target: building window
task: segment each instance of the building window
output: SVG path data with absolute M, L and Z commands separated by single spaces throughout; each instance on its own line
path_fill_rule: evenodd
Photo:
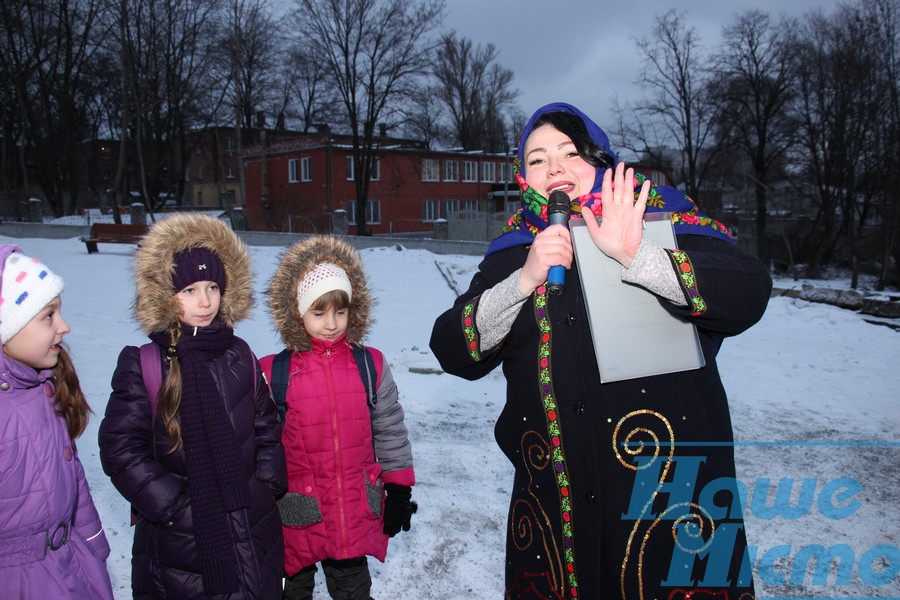
M 459 177 L 459 166 L 458 161 L 454 160 L 446 160 L 444 166 L 445 166 L 444 173 L 444 181 L 458 181 Z
M 296 183 L 299 181 L 298 170 L 298 159 L 289 159 L 288 164 L 288 179 L 289 183 Z
M 456 216 L 459 211 L 460 203 L 458 199 L 449 199 L 444 201 L 445 216 L 449 218 L 452 216 Z
M 226 178 L 231 178 L 231 179 L 235 178 L 235 177 L 232 165 L 228 165 L 227 167 L 226 165 Z
M 191 181 L 191 170 L 189 164 L 185 169 L 185 181 Z
M 235 150 L 235 137 L 230 136 L 226 138 L 226 155 L 230 156 L 234 154 Z
M 498 164 L 498 182 L 504 183 L 505 182 L 514 182 L 515 180 L 511 166 L 511 164 L 504 162 Z
M 474 161 L 464 161 L 464 173 L 463 182 L 473 182 L 477 181 L 477 163 Z
M 111 180 L 112 178 L 112 172 L 110 168 L 105 168 L 103 172 L 104 181 L 105 180 Z
M 196 195 L 197 199 L 197 206 L 203 206 L 203 194 L 202 190 L 198 190 Z
M 381 220 L 380 209 L 380 201 L 378 200 L 368 199 L 366 203 L 366 224 L 380 224 Z M 349 202 L 349 206 L 348 210 L 349 216 L 349 223 L 355 225 L 357 224 L 357 201 L 354 200 Z
M 481 182 L 495 182 L 495 163 L 491 162 L 482 162 L 481 165 Z
M 196 178 L 197 181 L 202 181 L 203 179 L 203 174 L 204 168 L 203 170 L 203 165 L 199 165 L 197 169 Z
M 464 203 L 463 210 L 468 213 L 474 213 L 478 211 L 478 200 L 465 200 Z
M 432 182 L 440 180 L 440 176 L 439 161 L 436 159 L 426 159 L 428 158 L 422 160 L 422 182 Z
M 423 220 L 427 222 L 434 221 L 440 218 L 440 200 L 427 200 L 423 200 Z
M 301 181 L 306 182 L 312 181 L 311 164 L 311 157 L 305 157 L 301 159 Z
M 370 181 L 376 181 L 380 180 L 380 158 L 375 157 L 372 162 Z M 347 180 L 351 181 L 355 180 L 355 169 L 353 156 L 347 156 L 346 163 Z

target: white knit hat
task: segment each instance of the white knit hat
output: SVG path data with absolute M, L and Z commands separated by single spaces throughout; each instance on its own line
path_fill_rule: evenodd
M 347 293 L 348 298 L 352 300 L 352 288 L 350 280 L 346 272 L 335 264 L 324 262 L 318 264 L 312 271 L 307 274 L 298 286 L 297 297 L 299 313 L 301 318 L 318 298 L 331 291 L 340 290 Z
M 4 344 L 11 339 L 37 315 L 45 306 L 62 292 L 64 285 L 62 278 L 54 274 L 42 263 L 37 259 L 28 257 L 20 252 L 12 252 L 6 260 L 2 274 L 2 289 L 0 289 L 0 339 Z

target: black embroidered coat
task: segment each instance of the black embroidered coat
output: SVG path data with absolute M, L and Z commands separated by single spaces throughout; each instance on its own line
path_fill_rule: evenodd
M 762 263 L 726 241 L 695 235 L 678 238 L 703 302 L 682 309 L 662 300 L 669 311 L 689 317 L 698 327 L 707 364 L 702 369 L 601 385 L 575 265 L 566 275 L 564 294 L 549 297 L 542 286 L 526 301 L 506 338 L 495 348 L 479 354 L 475 318 L 481 293 L 498 283 L 524 264 L 528 247 L 514 247 L 485 257 L 468 290 L 435 322 L 430 345 L 445 371 L 474 381 L 501 364 L 507 381 L 507 401 L 494 429 L 498 444 L 516 468 L 506 535 L 506 598 L 620 598 L 624 600 L 686 598 L 691 587 L 708 590 L 709 597 L 724 600 L 752 599 L 751 564 L 742 564 L 746 546 L 740 502 L 731 505 L 734 476 L 733 435 L 726 395 L 718 374 L 715 356 L 720 339 L 743 332 L 762 317 L 771 289 L 771 280 Z M 716 530 L 710 542 L 710 517 Z M 707 597 L 695 589 L 690 596 Z

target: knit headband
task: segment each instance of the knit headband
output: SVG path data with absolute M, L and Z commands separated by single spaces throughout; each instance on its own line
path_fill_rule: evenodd
M 332 263 L 324 262 L 318 264 L 312 271 L 307 274 L 298 286 L 297 295 L 298 308 L 301 318 L 318 298 L 329 292 L 337 290 L 344 291 L 352 301 L 352 288 L 350 280 L 346 272 L 342 268 Z
M 173 258 L 174 264 L 172 278 L 173 288 L 178 292 L 198 281 L 213 281 L 219 285 L 220 291 L 224 295 L 226 284 L 226 274 L 224 266 L 220 258 L 212 251 L 204 247 L 195 247 L 176 253 Z

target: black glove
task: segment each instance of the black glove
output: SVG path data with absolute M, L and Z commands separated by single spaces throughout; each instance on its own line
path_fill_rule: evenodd
M 383 534 L 393 537 L 402 530 L 409 531 L 411 526 L 411 515 L 417 511 L 417 503 L 411 500 L 411 487 L 397 484 L 386 483 L 384 487 L 386 494 L 383 514 L 384 520 Z

